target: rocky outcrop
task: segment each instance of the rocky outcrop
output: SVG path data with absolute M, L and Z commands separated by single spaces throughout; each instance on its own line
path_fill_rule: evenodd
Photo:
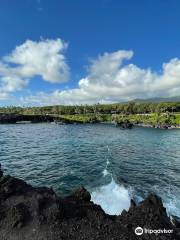
M 57 117 L 50 115 L 31 115 L 13 114 L 0 114 L 0 124 L 7 124 L 24 123 L 34 123 L 49 122 L 53 122 L 57 124 L 77 124 L 84 123 L 81 121 L 68 119 L 61 116 L 57 116 Z M 88 123 L 97 123 L 94 121 L 92 121 Z
M 54 117 L 47 115 L 26 115 L 10 114 L 0 114 L 0 123 L 3 124 L 8 123 L 12 123 L 10 124 L 21 122 L 25 122 L 25 121 L 34 123 L 43 122 L 52 122 L 54 121 Z
M 166 124 L 147 124 L 140 122 L 142 123 L 134 123 L 135 126 L 143 127 L 152 128 L 167 129 L 179 129 L 180 127 L 180 125 L 178 124 L 174 125 Z
M 84 188 L 80 188 L 67 197 L 63 198 L 57 196 L 53 190 L 45 187 L 33 187 L 22 180 L 9 176 L 4 176 L 1 170 L 0 175 L 0 240 L 7 240 L 74 240 L 130 240 L 139 239 L 168 240 L 179 239 L 180 235 L 178 223 L 173 225 L 166 213 L 166 210 L 163 206 L 161 199 L 157 196 L 153 194 L 149 195 L 144 201 L 137 205 L 134 201 L 131 201 L 131 206 L 128 212 L 124 210 L 120 216 L 110 216 L 104 213 L 101 207 L 90 201 L 91 197 L 89 192 Z M 165 229 L 173 231 L 173 233 L 156 234 L 144 233 L 140 236 L 136 235 L 133 230 L 138 226 L 148 229 Z
M 131 129 L 133 127 L 133 123 L 132 123 L 128 120 L 124 120 L 126 121 L 118 121 L 116 124 L 116 126 L 126 129 L 127 127 L 127 129 Z

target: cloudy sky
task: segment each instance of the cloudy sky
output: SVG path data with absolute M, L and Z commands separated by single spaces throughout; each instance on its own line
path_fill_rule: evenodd
M 130 0 L 125 1 L 107 0 L 88 1 L 80 0 L 13 0 L 2 0 L 0 10 L 0 106 L 13 105 L 41 105 L 64 104 L 83 104 L 117 102 L 140 98 L 179 96 L 180 94 L 180 2 L 175 0 L 154 0 L 150 1 L 142 0 L 138 1 Z

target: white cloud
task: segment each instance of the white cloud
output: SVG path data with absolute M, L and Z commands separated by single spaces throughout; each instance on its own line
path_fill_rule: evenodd
M 115 102 L 137 98 L 144 98 L 162 96 L 172 96 L 179 95 L 180 91 L 180 60 L 177 58 L 171 59 L 168 63 L 163 63 L 161 73 L 153 71 L 150 68 L 146 69 L 141 68 L 132 63 L 127 63 L 133 58 L 133 51 L 126 51 L 122 50 L 111 53 L 105 53 L 92 60 L 88 69 L 87 74 L 84 78 L 79 80 L 77 88 L 60 91 L 59 89 L 51 93 L 41 92 L 36 95 L 29 95 L 18 100 L 23 104 L 39 105 L 58 104 L 90 104 L 100 102 Z M 10 93 L 25 88 L 32 77 L 39 74 L 43 80 L 53 83 L 67 81 L 69 74 L 69 69 L 64 58 L 63 51 L 67 48 L 67 44 L 58 38 L 57 40 L 42 40 L 39 42 L 27 41 L 23 44 L 15 48 L 15 50 L 9 55 L 4 57 L 0 63 L 0 74 L 1 78 L 0 83 L 0 98 L 7 98 L 9 92 Z
M 36 76 L 40 76 L 43 80 L 52 83 L 59 83 L 66 82 L 69 77 L 69 68 L 66 62 L 64 55 L 64 51 L 67 47 L 67 44 L 60 39 L 52 40 L 44 40 L 42 39 L 38 42 L 28 40 L 24 43 L 13 50 L 11 54 L 4 56 L 0 62 L 0 92 L 5 95 L 10 92 L 14 92 L 22 89 L 27 86 L 29 82 L 32 78 Z
M 130 60 L 133 55 L 133 51 L 118 51 L 111 53 L 106 53 L 93 60 L 88 70 L 88 75 L 79 81 L 79 87 L 75 89 L 65 90 L 62 91 L 58 90 L 49 94 L 41 92 L 39 95 L 26 97 L 22 100 L 28 103 L 45 104 L 78 104 L 102 102 L 115 102 L 123 100 L 128 100 L 136 98 L 144 98 L 160 96 L 172 96 L 180 94 L 180 59 L 175 58 L 162 65 L 162 73 L 160 74 L 149 69 L 143 69 L 131 63 L 127 64 L 124 60 Z
M 9 94 L 5 92 L 1 92 L 0 90 L 0 100 L 5 100 L 9 98 Z

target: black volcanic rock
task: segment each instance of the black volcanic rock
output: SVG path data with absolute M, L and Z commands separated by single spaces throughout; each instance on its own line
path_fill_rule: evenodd
M 121 121 L 117 122 L 117 126 L 118 126 L 125 129 L 127 128 L 128 129 L 132 129 L 133 125 L 133 123 L 132 123 L 128 120 L 124 120 L 126 121 Z
M 0 114 L 0 124 L 6 124 L 8 123 L 13 124 L 18 122 L 27 121 L 34 123 L 45 122 L 53 122 L 55 118 L 51 116 L 47 115 L 29 115 L 13 114 Z
M 74 194 L 70 195 L 74 198 L 77 198 L 79 200 L 90 201 L 91 200 L 91 196 L 89 192 L 83 187 L 82 187 L 80 188 L 79 188 L 72 193 Z
M 45 187 L 33 187 L 22 180 L 9 176 L 4 176 L 1 173 L 0 182 L 0 239 L 3 240 L 74 240 L 130 240 L 141 239 L 166 240 L 180 239 L 178 221 L 176 218 L 176 224 L 172 224 L 168 216 L 160 198 L 153 194 L 149 195 L 144 201 L 137 205 L 132 200 L 129 212 L 125 211 L 119 216 L 112 216 L 105 214 L 101 207 L 90 201 L 90 193 L 84 188 L 80 188 L 67 197 L 63 198 L 58 197 L 53 190 Z M 135 235 L 134 231 L 137 226 L 149 229 L 169 229 L 173 230 L 173 234 L 144 234 L 140 236 Z

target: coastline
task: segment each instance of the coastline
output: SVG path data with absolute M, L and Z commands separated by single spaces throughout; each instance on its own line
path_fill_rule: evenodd
M 76 115 L 75 119 L 68 118 L 64 116 L 43 115 L 30 115 L 10 114 L 0 114 L 0 124 L 20 124 L 39 123 L 43 123 L 43 122 L 60 124 L 87 124 L 85 123 L 92 124 L 100 123 L 103 124 L 111 124 L 117 126 L 117 127 L 126 128 L 140 127 L 150 128 L 169 129 L 180 129 L 180 124 L 173 125 L 171 124 L 164 123 L 154 124 L 156 123 L 150 124 L 152 123 L 139 122 L 131 121 L 125 118 L 118 121 L 110 120 L 112 121 L 103 121 L 96 119 L 91 119 L 79 120 Z
M 135 229 L 139 226 L 147 230 L 168 230 L 171 232 L 165 233 L 145 233 L 139 238 L 142 239 L 179 239 L 180 233 L 180 224 L 177 217 L 168 217 L 166 210 L 163 206 L 161 198 L 152 193 L 143 201 L 137 204 L 131 199 L 131 205 L 128 211 L 124 211 L 118 216 L 109 215 L 105 213 L 99 205 L 94 204 L 91 200 L 91 195 L 85 188 L 81 187 L 68 196 L 63 198 L 56 195 L 53 190 L 45 187 L 33 187 L 22 180 L 9 176 L 5 176 L 0 169 L 0 224 L 0 236 L 2 240 L 24 240 L 41 239 L 45 240 L 68 239 L 72 239 L 76 240 L 82 239 L 91 240 L 95 239 L 104 240 L 114 239 L 131 240 L 137 239 Z
M 177 126 L 173 125 L 161 125 L 163 126 L 159 125 L 146 124 L 142 123 L 137 123 L 133 125 L 139 127 L 151 128 L 155 128 L 159 129 L 157 128 L 162 129 L 180 129 L 180 125 Z

